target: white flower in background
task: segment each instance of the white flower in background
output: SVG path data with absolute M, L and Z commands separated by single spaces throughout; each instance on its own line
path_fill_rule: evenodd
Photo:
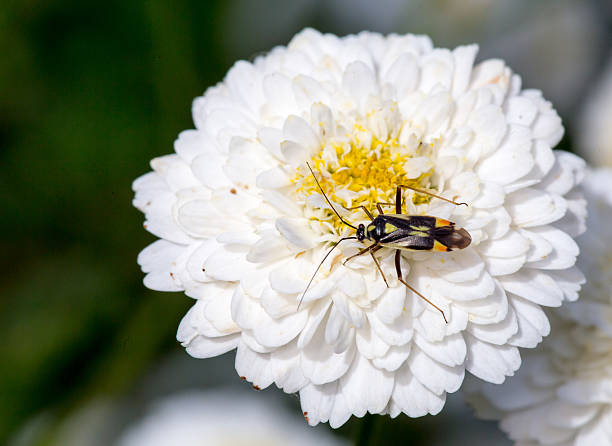
M 583 150 L 583 154 L 588 161 L 596 165 L 612 167 L 612 58 L 611 58 L 599 81 L 590 92 L 578 120 L 578 124 L 576 127 L 576 137 L 579 141 L 579 145 Z
M 578 239 L 581 250 L 580 265 L 587 275 L 587 283 L 581 292 L 581 299 L 563 308 L 551 310 L 552 334 L 538 348 L 525 354 L 521 370 L 500 387 L 476 381 L 470 382 L 468 397 L 482 417 L 501 420 L 500 427 L 519 445 L 552 445 L 599 446 L 612 445 L 612 351 L 612 229 L 609 223 L 612 218 L 612 170 L 601 170 L 587 174 L 584 187 L 589 203 L 588 231 Z
M 224 391 L 194 393 L 174 395 L 160 402 L 141 420 L 128 428 L 118 441 L 118 446 L 257 446 L 284 446 L 288 445 L 303 446 L 319 445 L 326 446 L 338 446 L 347 444 L 328 433 L 310 429 L 284 412 L 282 408 L 267 404 L 253 396 L 228 390 Z
M 574 189 L 582 177 L 583 161 L 571 154 L 552 152 L 564 131 L 557 113 L 538 91 L 521 89 L 520 79 L 500 60 L 487 60 L 473 67 L 477 51 L 475 44 L 451 50 L 434 48 L 428 37 L 366 33 L 340 38 L 306 29 L 290 42 L 251 62 L 238 62 L 223 81 L 192 104 L 196 130 L 182 132 L 175 144 L 176 154 L 152 160 L 153 171 L 134 181 L 135 205 L 146 214 L 145 228 L 160 238 L 139 255 L 148 288 L 184 292 L 197 301 L 180 324 L 178 338 L 193 357 L 206 358 L 237 348 L 236 371 L 259 389 L 274 383 L 289 393 L 299 392 L 303 411 L 311 424 L 328 421 L 333 427 L 343 424 L 352 414 L 385 413 L 415 417 L 442 410 L 446 393 L 460 388 L 466 370 L 485 380 L 499 384 L 520 366 L 518 347 L 535 347 L 550 328 L 541 306 L 560 306 L 564 300 L 574 300 L 583 278 L 574 265 L 579 250 L 571 238 L 581 232 L 585 215 L 584 202 Z M 390 286 L 386 286 L 371 257 L 365 254 L 344 265 L 342 261 L 370 243 L 344 242 L 326 260 L 298 308 L 298 302 L 317 265 L 335 242 L 355 231 L 341 223 L 326 204 L 306 166 L 307 161 L 314 167 L 326 193 L 352 225 L 370 222 L 361 210 L 344 211 L 342 207 L 364 205 L 375 213 L 375 202 L 393 202 L 397 184 L 409 184 L 470 205 L 465 208 L 407 190 L 403 212 L 449 219 L 468 231 L 473 241 L 467 249 L 451 252 L 402 252 L 401 265 L 405 280 L 443 310 L 450 323 L 435 309 L 396 280 L 393 249 L 384 248 L 376 254 Z

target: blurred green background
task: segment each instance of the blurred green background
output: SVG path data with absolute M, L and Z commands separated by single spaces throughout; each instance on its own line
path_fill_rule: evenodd
M 454 46 L 475 41 L 481 44 L 480 59 L 499 55 L 523 76 L 524 86 L 538 88 L 555 103 L 570 130 L 562 145 L 570 150 L 574 120 L 610 55 L 611 8 L 607 1 L 439 1 L 271 1 L 72 1 L 5 1 L 0 14 L 0 181 L 2 244 L 0 297 L 0 444 L 57 444 L 68 419 L 95 401 L 111 401 L 122 406 L 120 414 L 137 413 L 155 396 L 186 387 L 207 387 L 221 380 L 233 382 L 232 353 L 216 360 L 192 360 L 175 341 L 176 327 L 193 301 L 181 294 L 147 291 L 135 259 L 139 251 L 156 239 L 142 228 L 143 216 L 132 207 L 131 181 L 148 171 L 149 159 L 171 152 L 173 140 L 182 129 L 192 128 L 190 101 L 220 80 L 235 60 L 252 58 L 257 53 L 286 42 L 305 25 L 340 34 L 363 31 L 428 33 L 438 46 Z M 459 444 L 455 433 L 470 431 L 472 438 L 503 439 L 489 424 L 472 421 L 460 401 L 451 403 L 443 417 L 418 420 L 375 418 L 373 429 L 378 439 L 408 438 L 411 444 Z M 352 437 L 361 427 L 352 420 L 338 434 Z

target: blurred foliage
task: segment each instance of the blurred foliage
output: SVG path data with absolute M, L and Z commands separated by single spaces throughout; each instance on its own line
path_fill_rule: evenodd
M 3 213 L 0 223 L 4 249 L 1 272 L 0 328 L 0 443 L 4 443 L 11 431 L 41 409 L 67 410 L 93 394 L 122 392 L 162 352 L 176 348 L 174 337 L 178 322 L 191 303 L 183 295 L 151 292 L 142 287 L 142 275 L 135 261 L 138 251 L 155 239 L 142 229 L 142 217 L 131 205 L 131 180 L 148 170 L 149 159 L 171 151 L 171 144 L 179 130 L 192 127 L 189 104 L 207 86 L 221 79 L 226 67 L 217 62 L 213 19 L 222 2 L 168 4 L 160 2 L 78 1 L 51 2 L 33 1 L 5 4 L 0 17 L 0 44 L 5 56 L 0 69 L 0 176 Z
M 179 131 L 192 127 L 189 103 L 207 87 L 220 81 L 234 59 L 252 57 L 251 39 L 229 50 L 239 39 L 228 15 L 249 3 L 187 0 L 178 2 L 99 0 L 6 1 L 0 13 L 0 168 L 1 232 L 3 252 L 0 264 L 0 444 L 35 414 L 46 412 L 56 421 L 94 397 L 124 395 L 149 367 L 170 351 L 182 351 L 174 340 L 177 324 L 192 302 L 183 295 L 145 290 L 136 260 L 137 253 L 155 238 L 142 229 L 142 215 L 131 206 L 133 179 L 148 171 L 149 159 L 171 152 L 172 143 Z M 290 20 L 278 12 L 270 18 L 279 24 L 264 37 L 256 36 L 255 42 L 266 41 L 266 47 L 285 42 L 304 25 L 344 33 L 343 23 L 335 24 L 333 15 L 318 13 L 314 7 L 324 3 L 303 1 L 294 3 Z M 416 424 L 373 416 L 365 425 L 355 418 L 339 431 L 348 437 L 367 429 L 378 439 L 411 438 L 411 444 L 421 444 L 435 428 L 431 417 Z M 256 3 L 250 3 L 253 15 L 241 15 L 245 25 L 258 20 Z M 54 422 L 42 439 L 52 444 Z M 275 11 L 274 1 L 268 2 L 268 11 Z

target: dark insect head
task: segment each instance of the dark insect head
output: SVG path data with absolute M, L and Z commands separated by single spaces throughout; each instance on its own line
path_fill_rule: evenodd
M 358 228 L 357 229 L 356 236 L 358 241 L 363 241 L 366 237 L 364 224 L 359 224 Z

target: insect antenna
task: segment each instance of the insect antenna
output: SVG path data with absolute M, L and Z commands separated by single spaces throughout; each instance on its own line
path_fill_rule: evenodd
M 342 238 L 328 251 L 319 264 L 316 269 L 301 296 L 298 305 L 296 312 L 299 309 L 305 295 L 312 283 L 314 279 L 320 268 L 327 258 L 336 247 L 343 241 L 353 239 L 358 239 L 354 236 L 346 237 Z
M 406 188 L 415 191 L 415 192 L 431 196 L 442 200 L 455 205 L 457 206 L 464 205 L 467 207 L 469 206 L 467 203 L 463 202 L 457 202 L 432 193 L 423 189 L 420 189 L 412 186 L 406 185 L 399 185 L 398 188 Z
M 336 215 L 341 221 L 341 222 L 350 227 L 356 230 L 358 229 L 358 228 L 344 220 L 336 210 L 327 196 L 323 190 L 315 175 L 313 170 L 309 164 L 308 162 L 306 163 L 317 185 L 321 192 L 333 211 Z

